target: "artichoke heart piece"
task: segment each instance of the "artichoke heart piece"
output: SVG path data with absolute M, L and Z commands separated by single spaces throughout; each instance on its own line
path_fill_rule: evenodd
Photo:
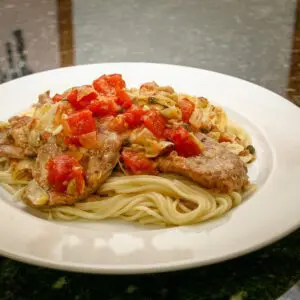
M 204 148 L 204 144 L 192 133 L 190 133 L 190 136 L 192 139 L 198 146 L 201 152 L 203 151 L 205 147 Z
M 53 130 L 53 126 L 54 120 L 56 113 L 58 106 L 59 108 L 60 102 L 59 102 L 55 104 L 51 104 L 47 103 L 43 105 L 41 109 L 45 106 L 44 110 L 41 110 L 39 121 L 37 127 L 38 129 L 42 129 L 50 132 Z
M 73 195 L 73 196 L 77 195 L 77 186 L 76 181 L 77 180 L 73 179 L 71 180 L 70 180 L 67 186 L 67 194 L 69 195 Z
M 13 169 L 12 174 L 13 181 L 14 180 L 28 180 L 28 181 L 32 179 L 32 172 L 34 164 L 34 161 L 32 160 L 21 160 L 21 161 L 17 163 Z
M 167 108 L 166 108 L 161 111 L 161 114 L 165 117 L 169 119 L 176 119 L 181 120 L 182 118 L 182 114 L 181 110 L 177 107 L 176 106 L 172 106 Z
M 28 136 L 28 141 L 29 145 L 35 147 L 39 147 L 41 144 L 41 132 L 38 130 L 35 129 L 31 130 Z
M 218 107 L 215 107 L 216 119 L 216 125 L 219 130 L 219 131 L 223 132 L 226 131 L 227 127 L 228 119 L 227 121 L 227 116 L 225 112 L 222 108 Z
M 173 100 L 168 97 L 159 95 L 155 95 L 157 96 L 152 96 L 148 97 L 148 103 L 151 104 L 158 104 L 165 107 L 171 107 L 176 105 L 176 101 Z
M 190 115 L 189 123 L 194 127 L 199 130 L 202 124 L 203 114 L 202 110 L 199 108 L 195 108 L 191 116 Z
M 146 157 L 152 158 L 160 155 L 173 148 L 173 143 L 166 141 L 156 139 L 156 137 L 146 128 L 142 128 L 144 129 L 137 129 L 133 131 L 130 137 L 130 139 L 133 148 L 139 148 L 144 150 Z
M 37 206 L 38 207 L 46 205 L 49 199 L 49 195 L 48 194 L 45 190 L 41 188 L 35 180 L 31 180 L 28 185 L 25 189 L 23 195 L 24 200 L 28 202 L 33 206 Z

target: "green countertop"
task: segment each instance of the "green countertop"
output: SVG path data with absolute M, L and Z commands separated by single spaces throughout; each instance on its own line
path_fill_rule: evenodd
M 42 300 L 63 299 L 86 300 L 94 299 L 101 300 L 135 299 L 152 300 L 221 300 L 225 299 L 238 300 L 260 300 L 276 299 L 285 292 L 300 279 L 300 229 L 280 241 L 254 253 L 233 260 L 218 264 L 190 270 L 162 274 L 122 276 L 92 275 L 64 272 L 31 266 L 4 258 L 0 259 L 0 300 L 16 300 L 35 299 Z

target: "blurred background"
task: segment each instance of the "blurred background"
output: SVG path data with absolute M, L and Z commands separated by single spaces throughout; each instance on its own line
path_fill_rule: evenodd
M 229 0 L 216 1 L 208 0 L 109 0 L 87 0 L 1 0 L 0 9 L 0 80 L 4 81 L 17 76 L 59 67 L 79 64 L 108 62 L 135 61 L 167 63 L 192 66 L 221 72 L 249 80 L 290 98 L 299 104 L 299 99 L 294 90 L 298 88 L 293 82 L 293 78 L 300 69 L 296 62 L 299 51 L 297 47 L 297 18 L 298 2 L 294 0 L 251 0 L 247 1 Z M 20 45 L 20 36 L 23 43 L 23 49 Z

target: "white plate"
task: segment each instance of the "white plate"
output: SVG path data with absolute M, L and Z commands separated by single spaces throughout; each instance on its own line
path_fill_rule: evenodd
M 257 192 L 223 218 L 202 224 L 166 229 L 154 229 L 117 221 L 65 223 L 44 220 L 30 214 L 16 203 L 2 189 L 0 203 L 0 253 L 8 257 L 30 263 L 60 269 L 99 273 L 142 273 L 174 270 L 205 265 L 218 262 L 244 254 L 264 246 L 282 237 L 297 228 L 300 223 L 300 133 L 300 109 L 281 97 L 265 89 L 245 81 L 213 72 L 185 67 L 155 64 L 135 63 L 112 63 L 108 64 L 88 65 L 54 70 L 36 74 L 1 85 L 0 90 L 1 106 L 0 121 L 25 109 L 35 101 L 39 93 L 49 89 L 53 92 L 61 92 L 71 86 L 86 84 L 104 73 L 122 73 L 129 86 L 136 86 L 144 82 L 154 80 L 163 85 L 171 85 L 178 91 L 207 97 L 211 101 L 224 107 L 230 116 L 247 129 L 252 136 L 257 151 L 258 159 L 250 169 L 250 178 L 258 184 Z

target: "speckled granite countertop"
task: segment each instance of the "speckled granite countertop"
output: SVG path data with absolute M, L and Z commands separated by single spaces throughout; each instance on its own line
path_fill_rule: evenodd
M 228 0 L 217 1 L 207 0 L 124 0 L 91 0 L 87 1 L 73 0 L 1 0 L 0 5 L 0 83 L 34 72 L 70 65 L 114 61 L 146 61 L 179 64 L 208 69 L 243 78 L 268 88 L 300 105 L 300 0 L 250 0 L 246 1 Z M 299 230 L 286 238 L 255 253 L 224 263 L 192 270 L 164 274 L 139 276 L 96 276 L 55 271 L 26 265 L 0 257 L 0 300 L 42 299 L 173 299 L 195 300 L 208 299 L 251 299 L 256 300 L 277 299 L 294 285 L 294 289 L 279 300 L 291 300 L 300 299 L 299 287 L 295 285 L 300 278 L 300 234 Z

